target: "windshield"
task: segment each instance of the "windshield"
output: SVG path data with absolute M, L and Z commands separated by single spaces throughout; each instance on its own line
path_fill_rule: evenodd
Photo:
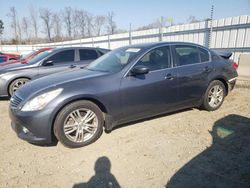
M 26 59 L 36 51 L 33 51 L 25 55 L 24 54 L 20 60 L 25 60 Z
M 140 53 L 138 53 L 142 50 L 139 48 L 120 48 L 115 50 L 114 50 L 104 55 L 93 62 L 86 67 L 87 69 L 96 71 L 107 72 L 115 73 L 120 71 L 121 70 L 128 64 L 136 58 Z
M 46 51 L 42 52 L 35 56 L 29 61 L 28 60 L 28 64 L 34 64 L 38 62 L 48 56 L 52 51 L 50 50 L 48 51 Z

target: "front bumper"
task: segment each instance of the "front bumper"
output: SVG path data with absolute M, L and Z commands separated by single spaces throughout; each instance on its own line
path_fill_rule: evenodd
M 51 116 L 52 112 L 49 109 L 41 111 L 31 112 L 23 112 L 19 110 L 9 108 L 9 113 L 11 120 L 11 125 L 12 129 L 16 132 L 17 136 L 21 139 L 35 144 L 51 144 L 52 142 L 52 125 Z

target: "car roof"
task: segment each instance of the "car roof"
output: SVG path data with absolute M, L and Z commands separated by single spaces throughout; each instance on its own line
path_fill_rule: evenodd
M 108 50 L 108 49 L 93 47 L 57 47 L 50 50 L 56 51 L 67 50 L 84 49 L 99 50 Z
M 198 44 L 187 42 L 153 42 L 155 43 L 150 43 L 136 44 L 127 46 L 125 47 L 136 48 L 152 48 L 164 45 L 192 45 L 199 46 L 204 48 L 205 47 Z

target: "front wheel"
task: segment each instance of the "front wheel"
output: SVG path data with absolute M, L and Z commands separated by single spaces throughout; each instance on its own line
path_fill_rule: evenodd
M 93 103 L 89 101 L 81 100 L 83 101 L 77 101 L 70 104 L 64 107 L 59 113 L 56 118 L 54 125 L 54 133 L 58 140 L 65 146 L 71 148 L 76 148 L 85 146 L 94 142 L 100 137 L 103 131 L 104 119 L 103 114 L 99 107 Z
M 15 92 L 29 81 L 29 79 L 25 78 L 20 78 L 18 79 L 17 79 L 11 82 L 10 86 L 9 87 L 9 95 L 12 96 Z
M 221 81 L 217 80 L 215 80 L 211 82 L 208 87 L 203 100 L 203 107 L 205 110 L 212 111 L 217 110 L 222 104 L 226 95 L 226 90 L 224 85 Z

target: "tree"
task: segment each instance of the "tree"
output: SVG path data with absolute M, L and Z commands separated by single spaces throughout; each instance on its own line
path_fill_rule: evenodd
M 0 44 L 2 44 L 2 36 L 4 29 L 4 24 L 2 20 L 0 20 Z
M 40 17 L 42 20 L 44 24 L 44 30 L 46 34 L 47 32 L 47 35 L 50 42 L 51 40 L 51 36 L 52 20 L 52 13 L 49 9 L 45 8 L 44 9 L 40 9 Z
M 99 37 L 101 33 L 101 29 L 102 29 L 104 25 L 106 20 L 105 16 L 96 16 L 95 19 L 95 23 L 94 24 L 97 37 L 98 35 Z
M 17 42 L 18 40 L 18 34 L 17 19 L 17 12 L 14 6 L 12 7 L 10 7 L 10 12 L 6 15 L 11 18 L 11 28 L 13 28 L 14 32 L 14 37 Z
M 54 13 L 53 16 L 52 25 L 53 23 L 53 30 L 57 41 L 58 40 L 61 38 L 61 33 L 62 25 L 60 17 L 58 13 Z
M 87 22 L 86 18 L 87 20 L 87 12 L 86 12 L 83 10 L 79 10 L 78 12 L 78 16 L 76 21 L 78 22 L 79 30 L 80 28 L 81 37 L 85 37 L 85 30 L 86 32 L 85 28 L 86 29 Z
M 93 22 L 92 24 L 93 20 L 93 15 L 90 13 L 86 13 L 86 22 L 88 37 L 89 37 L 93 36 L 93 32 L 92 34 L 93 28 Z
M 114 20 L 114 16 L 115 16 L 113 12 L 109 12 L 107 16 L 107 28 L 108 34 L 114 34 L 115 33 L 117 28 L 116 24 Z
M 33 6 L 30 6 L 30 17 L 31 25 L 33 28 L 36 40 L 38 37 L 38 17 L 37 12 Z
M 187 18 L 188 23 L 195 23 L 200 21 L 196 19 L 195 16 L 191 16 L 193 15 L 189 16 L 188 20 Z
M 64 21 L 66 26 L 68 37 L 71 38 L 72 34 L 72 8 L 70 7 L 65 7 L 63 13 Z
M 29 21 L 27 17 L 23 17 L 22 20 L 22 29 L 26 36 L 26 39 L 29 39 L 29 31 L 28 33 L 29 27 Z

